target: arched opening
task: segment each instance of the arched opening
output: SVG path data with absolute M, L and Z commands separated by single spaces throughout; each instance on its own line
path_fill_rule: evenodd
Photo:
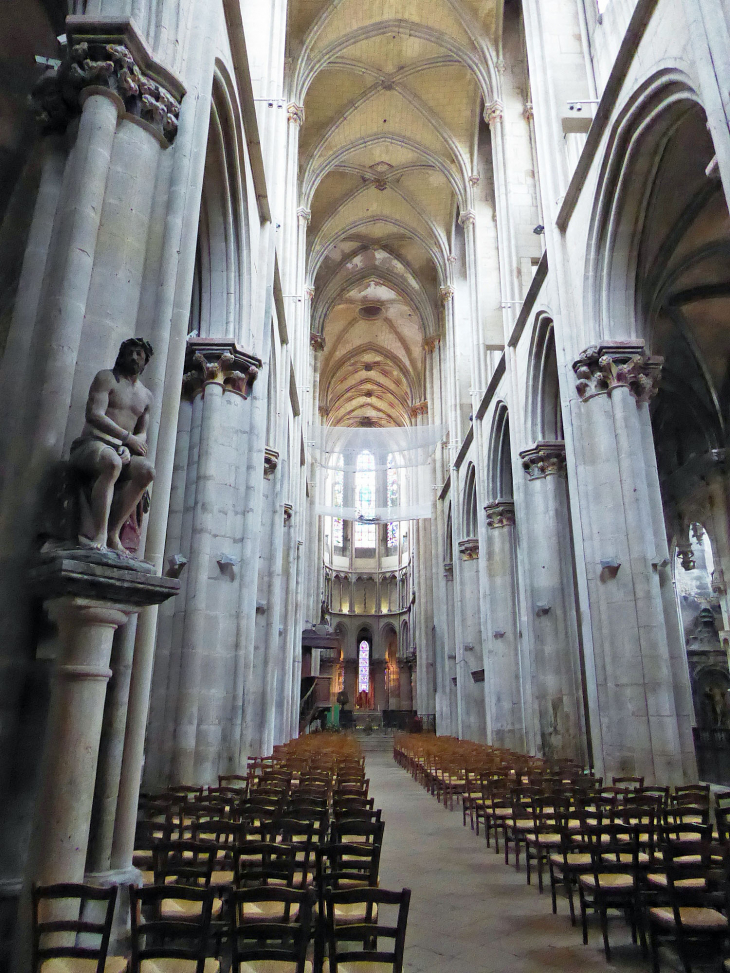
M 239 128 L 235 120 L 230 90 L 224 73 L 219 69 L 215 73 L 199 222 L 189 326 L 188 333 L 201 337 L 226 337 L 244 344 L 249 332 L 249 301 L 246 291 L 249 251 L 248 217 L 245 195 L 245 179 L 241 170 L 241 141 Z
M 476 479 L 476 473 L 474 465 L 470 463 L 467 470 L 464 489 L 463 512 L 463 538 L 468 539 L 476 538 L 478 533 L 477 506 Z

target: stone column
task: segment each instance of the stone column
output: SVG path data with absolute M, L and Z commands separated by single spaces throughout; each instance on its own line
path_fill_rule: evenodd
M 201 424 L 196 469 L 196 488 L 189 561 L 186 579 L 186 604 L 181 639 L 180 680 L 175 719 L 175 741 L 172 758 L 172 779 L 177 783 L 213 782 L 217 774 L 220 747 L 219 728 L 213 733 L 212 727 L 218 723 L 212 712 L 216 696 L 225 694 L 225 686 L 215 684 L 221 674 L 218 640 L 221 634 L 216 626 L 216 606 L 211 605 L 210 579 L 211 557 L 226 554 L 212 549 L 217 506 L 216 491 L 226 488 L 230 493 L 228 443 L 220 438 L 224 394 L 247 399 L 262 362 L 249 355 L 229 340 L 197 339 L 188 343 L 194 356 L 185 380 L 188 384 L 197 382 L 202 402 Z M 218 559 L 218 570 L 234 571 L 237 562 Z M 202 701 L 204 708 L 202 719 L 199 710 Z
M 599 772 L 606 778 L 614 774 L 640 774 L 649 782 L 678 783 L 697 777 L 690 732 L 678 725 L 687 718 L 677 706 L 675 681 L 689 678 L 672 670 L 671 651 L 662 601 L 662 580 L 669 563 L 657 554 L 662 548 L 655 534 L 661 519 L 655 456 L 648 445 L 651 441 L 649 401 L 656 389 L 663 360 L 645 355 L 643 340 L 605 342 L 585 350 L 573 364 L 579 401 L 575 408 L 577 465 L 586 557 L 597 686 L 587 695 L 594 707 L 590 714 L 594 754 Z
M 134 570 L 110 566 L 111 557 L 99 552 L 80 554 L 77 550 L 67 555 L 46 555 L 30 573 L 31 587 L 44 597 L 46 610 L 58 627 L 59 655 L 55 670 L 42 768 L 41 786 L 36 803 L 32 841 L 20 914 L 18 947 L 21 957 L 26 954 L 30 883 L 82 882 L 84 878 L 100 740 L 107 685 L 112 672 L 109 666 L 114 632 L 145 605 L 160 603 L 178 592 L 178 582 Z
M 565 444 L 561 442 L 539 442 L 520 453 L 527 480 L 524 492 L 526 508 L 525 525 L 525 562 L 529 570 L 527 615 L 531 620 L 531 680 L 534 721 L 541 752 L 546 757 L 583 759 L 585 752 L 582 713 L 582 690 L 579 655 L 574 621 L 575 615 L 574 584 L 565 474 Z
M 485 703 L 490 715 L 492 738 L 489 742 L 493 745 L 521 751 L 525 750 L 524 715 L 522 710 L 520 651 L 517 628 L 517 613 L 515 565 L 515 505 L 511 499 L 493 501 L 485 506 L 488 533 L 486 571 L 489 581 L 487 592 L 489 628 L 482 633 L 483 654 L 485 674 Z

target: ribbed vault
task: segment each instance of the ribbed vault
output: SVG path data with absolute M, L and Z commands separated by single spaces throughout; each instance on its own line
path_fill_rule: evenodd
M 292 0 L 289 17 L 290 91 L 293 102 L 304 108 L 299 143 L 300 205 L 311 214 L 307 240 L 307 281 L 314 288 L 312 329 L 326 339 L 320 377 L 320 404 L 328 423 L 387 425 L 410 423 L 409 408 L 424 398 L 423 338 L 442 331 L 441 289 L 451 284 L 453 230 L 458 215 L 470 209 L 476 173 L 476 137 L 481 110 L 497 97 L 497 64 L 503 0 Z

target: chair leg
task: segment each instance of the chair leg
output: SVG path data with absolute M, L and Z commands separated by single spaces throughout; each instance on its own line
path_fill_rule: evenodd
M 606 961 L 609 962 L 611 958 L 608 934 L 607 915 L 607 907 L 602 901 L 599 907 L 600 920 L 603 938 Z
M 569 909 L 571 922 L 571 926 L 575 926 L 576 922 L 575 910 L 573 892 L 573 885 L 569 873 L 564 873 L 564 883 L 569 904 Z
M 584 892 L 581 886 L 579 884 L 579 895 L 581 915 L 583 945 L 588 945 L 587 911 Z
M 551 894 L 552 914 L 557 914 L 556 884 L 553 864 L 550 860 L 548 864 L 551 887 Z
M 538 879 L 538 890 L 542 895 L 543 889 L 543 863 L 542 850 L 538 844 L 537 851 L 537 857 Z
M 649 933 L 650 939 L 652 966 L 652 973 L 660 973 L 660 967 L 657 938 L 654 928 L 650 925 Z

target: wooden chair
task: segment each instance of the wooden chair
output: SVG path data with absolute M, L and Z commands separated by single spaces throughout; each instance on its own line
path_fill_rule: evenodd
M 50 973 L 54 970 L 65 973 L 122 973 L 128 966 L 126 957 L 107 956 L 117 893 L 117 887 L 101 888 L 73 883 L 61 883 L 47 886 L 32 885 L 32 973 Z M 98 937 L 98 943 L 92 944 L 91 937 Z
M 709 867 L 708 862 L 712 861 L 712 848 L 705 843 L 698 854 L 687 855 L 687 845 L 678 844 L 666 846 L 664 853 L 664 863 L 666 878 L 666 904 L 652 905 L 649 899 L 646 915 L 650 937 L 653 971 L 659 973 L 659 944 L 671 941 L 675 946 L 686 973 L 692 973 L 691 958 L 697 950 L 710 948 L 719 953 L 728 935 L 728 893 L 727 872 L 730 862 L 727 851 L 721 868 Z
M 175 892 L 186 905 L 186 920 L 165 915 L 165 902 L 171 893 L 168 887 L 156 886 L 138 889 L 130 885 L 131 923 L 131 950 L 130 973 L 145 973 L 162 967 L 170 973 L 220 973 L 220 962 L 208 954 L 211 929 L 211 918 L 214 900 L 213 890 L 193 887 L 180 887 Z
M 213 841 L 175 840 L 168 842 L 159 842 L 154 851 L 154 887 L 167 887 L 167 893 L 160 905 L 160 919 L 184 921 L 197 918 L 201 900 L 178 894 L 181 889 L 190 888 L 206 890 L 210 888 L 214 862 L 217 852 L 217 846 Z M 212 918 L 218 918 L 222 909 L 222 899 L 217 897 L 212 899 Z
M 591 859 L 591 872 L 578 876 L 583 938 L 583 943 L 588 944 L 587 912 L 589 908 L 599 913 L 607 963 L 611 960 L 607 915 L 608 909 L 618 909 L 627 914 L 631 925 L 632 939 L 636 943 L 639 911 L 639 883 L 638 850 L 635 831 L 623 824 L 604 824 L 588 828 L 589 848 Z
M 311 973 L 313 965 L 306 960 L 307 949 L 311 934 L 314 893 L 310 890 L 297 890 L 272 886 L 231 890 L 228 901 L 230 921 L 231 965 L 232 973 L 279 973 Z M 277 919 L 260 918 L 272 915 Z
M 327 891 L 326 896 L 326 922 L 329 966 L 330 973 L 338 973 L 338 969 L 377 969 L 384 972 L 389 969 L 394 973 L 402 973 L 406 932 L 411 892 L 406 887 L 400 892 L 369 888 L 342 891 Z M 397 918 L 395 924 L 384 925 L 383 915 L 387 908 L 397 908 Z M 357 921 L 344 923 L 337 917 L 344 912 L 361 917 Z M 382 944 L 383 939 L 392 941 L 391 949 L 383 949 Z M 355 943 L 361 944 L 361 948 L 353 949 Z

